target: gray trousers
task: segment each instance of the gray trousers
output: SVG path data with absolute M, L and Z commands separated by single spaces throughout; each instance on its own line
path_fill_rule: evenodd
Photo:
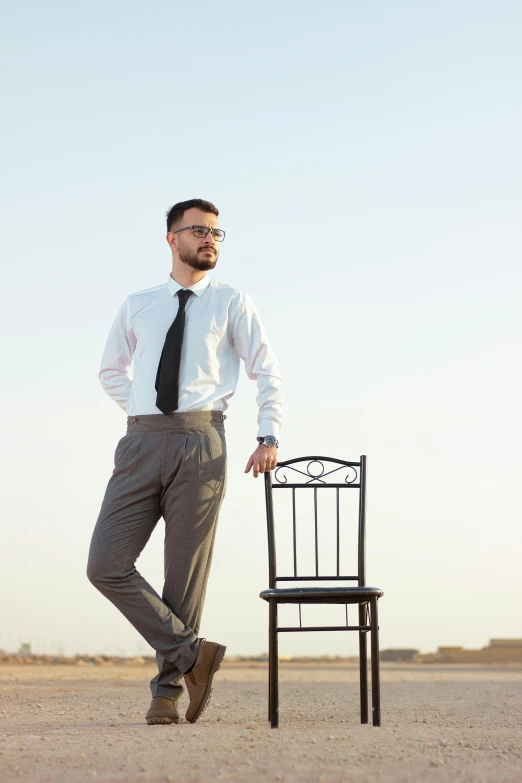
M 226 489 L 226 445 L 223 413 L 215 411 L 188 412 L 128 417 L 127 433 L 118 443 L 114 457 L 114 470 L 107 487 L 91 542 L 87 571 L 88 578 L 123 614 L 156 651 L 158 674 L 150 683 L 152 695 L 177 700 L 184 689 L 179 682 L 195 661 L 199 643 L 198 634 L 213 550 L 218 514 Z M 164 564 L 164 584 L 161 597 L 136 569 L 135 563 L 162 515 L 165 523 Z

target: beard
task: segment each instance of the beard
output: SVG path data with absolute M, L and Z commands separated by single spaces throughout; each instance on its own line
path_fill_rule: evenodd
M 179 247 L 178 252 L 180 260 L 185 264 L 197 270 L 206 271 L 213 269 L 217 263 L 218 252 L 214 248 L 214 253 L 211 255 L 207 255 L 200 251 L 193 251 L 186 248 Z

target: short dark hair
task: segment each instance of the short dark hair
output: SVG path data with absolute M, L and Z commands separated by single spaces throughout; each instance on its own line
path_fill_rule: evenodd
M 171 231 L 173 227 L 174 227 L 180 223 L 186 210 L 193 208 L 197 208 L 204 212 L 211 213 L 218 217 L 219 211 L 211 202 L 201 199 L 192 199 L 183 202 L 179 202 L 170 208 L 166 215 L 167 221 L 167 231 Z

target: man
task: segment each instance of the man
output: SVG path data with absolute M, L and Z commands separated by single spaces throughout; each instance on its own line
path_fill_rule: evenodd
M 198 637 L 219 512 L 226 490 L 226 448 L 224 414 L 238 382 L 240 359 L 244 360 L 248 376 L 257 381 L 258 420 L 257 447 L 249 458 L 244 472 L 252 470 L 255 477 L 276 467 L 284 383 L 251 296 L 208 277 L 207 272 L 215 267 L 225 233 L 219 226 L 217 208 L 207 200 L 195 199 L 175 204 L 167 214 L 167 239 L 172 255 L 172 270 L 166 283 L 127 296 L 110 330 L 98 377 L 104 389 L 127 413 L 127 433 L 118 443 L 114 457 L 115 468 L 109 481 L 91 541 L 87 573 L 91 582 L 110 599 L 155 650 L 159 673 L 151 680 L 152 703 L 145 719 L 150 724 L 179 722 L 177 703 L 184 689 L 179 680 L 185 679 L 190 700 L 185 719 L 195 723 L 205 708 L 211 695 L 213 679 L 227 647 Z M 165 520 L 164 585 L 161 598 L 134 566 L 161 515 Z

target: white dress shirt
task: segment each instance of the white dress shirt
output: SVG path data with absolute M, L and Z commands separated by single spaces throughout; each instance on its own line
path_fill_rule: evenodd
M 229 398 L 235 393 L 239 375 L 240 359 L 244 359 L 247 376 L 257 381 L 258 436 L 273 435 L 278 438 L 282 422 L 283 380 L 259 316 L 250 296 L 226 284 L 213 280 L 206 275 L 189 288 L 195 294 L 188 299 L 180 369 L 179 402 L 178 411 L 227 411 Z M 111 328 L 102 358 L 99 378 L 105 392 L 130 415 L 163 414 L 156 406 L 155 379 L 166 335 L 178 311 L 179 300 L 176 294 L 182 287 L 169 275 L 167 283 L 129 295 L 121 307 Z

